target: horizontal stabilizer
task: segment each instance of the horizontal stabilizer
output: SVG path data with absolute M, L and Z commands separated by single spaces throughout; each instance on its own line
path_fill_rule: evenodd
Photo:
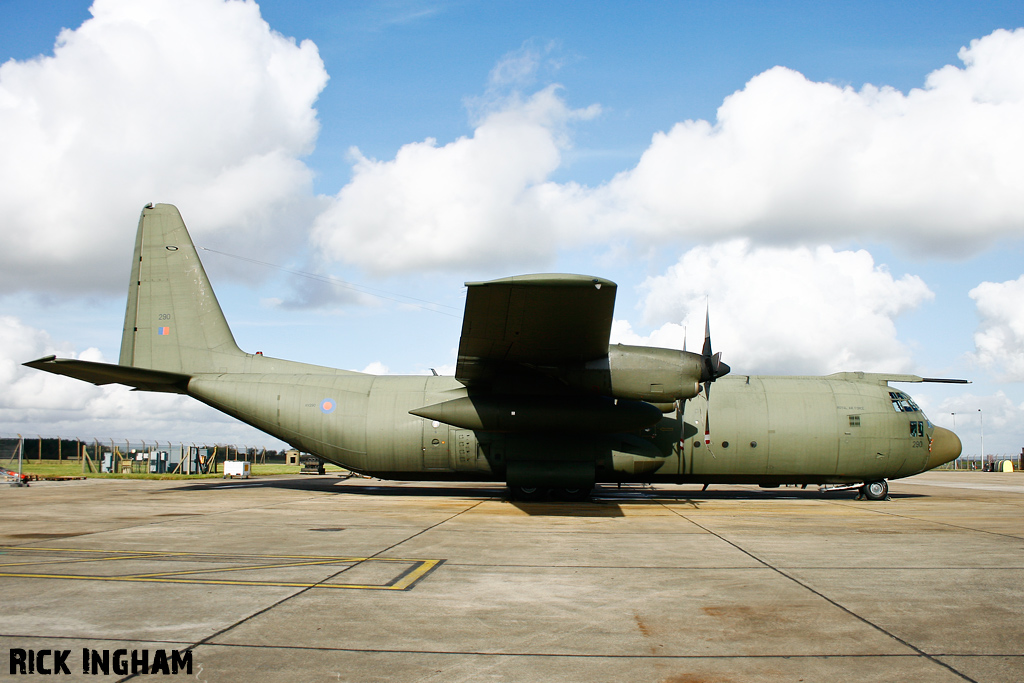
M 175 393 L 185 393 L 190 376 L 176 373 L 123 366 L 121 365 L 60 358 L 53 355 L 25 363 L 23 365 L 55 374 L 63 375 L 98 385 L 117 383 L 133 387 L 142 390 Z

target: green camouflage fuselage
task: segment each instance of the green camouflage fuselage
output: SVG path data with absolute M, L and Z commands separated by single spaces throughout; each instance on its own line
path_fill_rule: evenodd
M 730 376 L 717 380 L 710 404 L 711 444 L 705 444 L 704 413 L 709 405 L 701 398 L 689 400 L 681 420 L 670 414 L 652 427 L 630 434 L 597 436 L 571 432 L 501 433 L 464 429 L 412 415 L 409 411 L 468 395 L 468 390 L 453 378 L 429 376 L 376 376 L 321 369 L 324 374 L 311 374 L 315 366 L 296 366 L 297 373 L 196 375 L 188 383 L 188 394 L 296 447 L 353 470 L 391 479 L 429 479 L 506 480 L 506 462 L 548 461 L 554 449 L 570 460 L 595 463 L 597 481 L 719 482 L 774 484 L 797 483 L 842 483 L 909 476 L 934 467 L 931 444 L 935 429 L 919 411 L 895 410 L 890 388 L 879 376 L 843 374 L 824 377 Z M 292 364 L 252 355 L 253 366 Z M 533 398 L 527 395 L 518 398 L 525 407 Z M 565 441 L 575 444 L 566 455 Z

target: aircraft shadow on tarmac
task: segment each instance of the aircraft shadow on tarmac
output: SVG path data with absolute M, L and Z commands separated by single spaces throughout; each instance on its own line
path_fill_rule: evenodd
M 528 515 L 603 516 L 624 516 L 620 505 L 661 501 L 697 505 L 702 501 L 723 500 L 855 500 L 856 490 L 824 492 L 809 488 L 735 489 L 715 490 L 671 489 L 631 486 L 620 488 L 610 485 L 598 486 L 589 501 L 572 502 L 551 500 L 531 502 L 511 501 L 507 487 L 496 483 L 486 483 L 472 487 L 421 482 L 411 485 L 377 485 L 371 480 L 352 480 L 347 478 L 323 477 L 280 478 L 276 478 L 222 481 L 216 480 L 202 480 L 189 485 L 165 489 L 168 493 L 176 491 L 220 491 L 236 488 L 270 488 L 333 493 L 343 495 L 396 497 L 454 497 L 485 500 L 494 499 L 508 502 Z M 891 499 L 911 499 L 924 497 L 920 494 L 890 492 Z

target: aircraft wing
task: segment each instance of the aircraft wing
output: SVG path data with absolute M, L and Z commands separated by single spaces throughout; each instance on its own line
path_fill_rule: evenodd
M 489 383 L 497 376 L 537 367 L 541 368 L 598 359 L 607 355 L 617 285 L 609 280 L 587 276 L 560 274 L 543 274 L 510 277 L 491 281 L 465 283 L 468 289 L 455 378 L 467 386 Z

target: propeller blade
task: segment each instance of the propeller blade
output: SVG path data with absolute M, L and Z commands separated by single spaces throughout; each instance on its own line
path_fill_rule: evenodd
M 702 354 L 706 359 L 712 355 L 712 346 L 711 342 L 710 331 L 709 308 L 706 311 L 706 324 L 704 342 L 702 352 Z
M 721 352 L 715 353 L 712 346 L 710 330 L 709 310 L 706 313 L 706 320 L 705 337 L 702 351 L 703 365 L 702 380 L 705 384 L 706 389 L 709 388 L 709 383 L 714 381 L 718 378 L 727 374 L 731 371 L 731 367 L 721 361 Z
M 704 397 L 707 402 L 705 409 L 705 445 L 709 447 L 709 454 L 714 457 L 714 453 L 710 449 L 711 440 L 710 431 L 710 396 L 711 384 L 717 379 L 731 372 L 730 366 L 721 360 L 722 354 L 713 352 L 710 329 L 710 314 L 708 305 L 705 322 L 705 335 L 701 354 L 702 360 L 702 365 L 700 381 Z M 677 418 L 682 418 L 683 408 L 680 401 L 677 405 Z
M 706 310 L 705 337 L 702 351 L 703 367 L 702 372 L 703 390 L 708 404 L 705 413 L 705 443 L 710 447 L 710 423 L 709 419 L 710 409 L 710 393 L 711 385 L 716 379 L 729 373 L 732 368 L 721 361 L 721 352 L 715 353 L 712 346 L 710 328 L 709 304 Z
M 711 442 L 709 420 L 709 410 L 705 410 L 705 445 L 710 447 Z

